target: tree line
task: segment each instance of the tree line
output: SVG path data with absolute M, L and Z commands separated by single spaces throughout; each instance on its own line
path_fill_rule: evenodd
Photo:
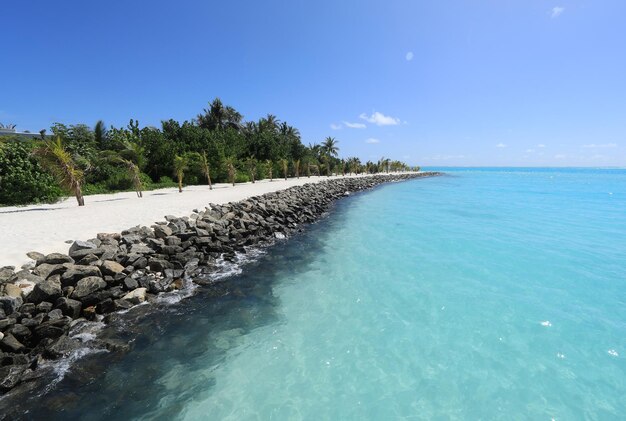
M 41 202 L 52 202 L 67 194 L 75 195 L 78 203 L 82 207 L 85 194 L 133 190 L 142 198 L 144 190 L 177 186 L 181 193 L 185 185 L 206 184 L 211 189 L 214 182 L 255 182 L 256 180 L 321 175 L 402 171 L 410 169 L 405 163 L 382 158 L 376 162 L 362 162 L 356 157 L 339 158 L 338 140 L 330 136 L 318 144 L 303 145 L 298 129 L 270 114 L 256 121 L 244 121 L 243 116 L 232 107 L 224 104 L 217 97 L 194 119 L 181 123 L 172 119 L 161 121 L 161 127 L 139 127 L 139 122 L 131 119 L 126 127 L 107 127 L 101 120 L 92 128 L 84 124 L 69 125 L 54 123 L 49 134 L 44 129 L 40 133 L 40 139 L 23 140 L 6 136 L 0 139 L 0 204 L 11 205 Z

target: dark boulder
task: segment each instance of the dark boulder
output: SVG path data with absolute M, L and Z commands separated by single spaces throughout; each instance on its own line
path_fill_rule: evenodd
M 68 337 L 67 335 L 62 335 L 57 339 L 50 345 L 45 348 L 45 355 L 51 358 L 56 358 L 68 356 L 82 345 L 77 341 Z
M 90 276 L 82 279 L 78 281 L 74 290 L 72 293 L 71 298 L 79 300 L 93 293 L 102 289 L 106 288 L 107 284 L 101 277 Z
M 11 314 L 15 312 L 20 308 L 24 301 L 21 297 L 14 297 L 4 296 L 0 298 L 0 308 L 4 309 L 5 314 Z
M 52 253 L 47 255 L 41 260 L 37 261 L 38 266 L 42 264 L 48 264 L 53 265 L 67 263 L 74 263 L 74 259 L 67 255 L 59 253 Z
M 59 325 L 59 321 L 49 321 L 43 323 L 34 329 L 34 332 L 37 337 L 41 339 L 46 338 L 50 338 L 54 339 L 59 337 L 65 333 L 65 329 Z
M 75 286 L 78 281 L 86 277 L 93 276 L 101 277 L 102 273 L 98 267 L 90 265 L 89 266 L 77 265 L 72 265 L 61 277 L 61 283 L 63 287 L 70 286 Z
M 63 313 L 63 315 L 71 317 L 73 319 L 79 318 L 82 307 L 82 303 L 79 301 L 64 297 L 61 297 L 56 301 L 55 306 L 58 309 Z
M 11 365 L 13 366 L 0 367 L 0 391 L 6 392 L 12 389 L 18 385 L 22 380 L 22 376 L 24 372 L 28 369 L 28 365 Z
M 113 276 L 124 271 L 124 266 L 121 265 L 121 264 L 114 261 L 113 261 L 108 260 L 104 261 L 100 267 L 101 271 L 103 275 L 109 275 Z
M 61 282 L 52 278 L 45 281 L 39 283 L 35 285 L 33 290 L 28 297 L 28 301 L 34 303 L 39 303 L 43 301 L 53 302 L 57 299 L 62 295 L 62 291 Z
M 0 349 L 9 352 L 18 353 L 23 351 L 26 347 L 19 341 L 10 333 L 5 333 L 3 338 L 0 342 Z

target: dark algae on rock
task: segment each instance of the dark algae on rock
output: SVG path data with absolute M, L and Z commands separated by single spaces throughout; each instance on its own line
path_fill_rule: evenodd
M 91 240 L 73 242 L 67 254 L 53 253 L 46 255 L 35 252 L 27 253 L 34 263 L 21 270 L 10 267 L 0 268 L 0 396 L 33 389 L 44 374 L 47 362 L 67 356 L 80 347 L 85 337 L 80 331 L 90 321 L 107 322 L 112 313 L 127 310 L 142 303 L 155 301 L 159 294 L 175 291 L 184 287 L 186 281 L 205 285 L 214 282 L 200 275 L 214 271 L 219 260 L 234 261 L 239 253 L 246 253 L 247 249 L 271 244 L 276 238 L 285 238 L 305 225 L 316 221 L 326 212 L 334 201 L 351 193 L 373 188 L 381 183 L 440 175 L 432 172 L 336 179 L 295 187 L 223 205 L 210 204 L 203 210 L 196 210 L 188 217 L 169 216 L 152 226 L 137 226 L 118 233 L 101 233 Z M 90 344 L 115 352 L 128 350 L 129 346 L 114 339 L 99 338 Z M 0 419 L 9 419 L 6 413 L 0 415 Z

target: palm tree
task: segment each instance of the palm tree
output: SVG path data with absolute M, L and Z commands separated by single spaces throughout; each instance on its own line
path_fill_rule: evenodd
M 49 170 L 60 185 L 70 191 L 75 195 L 79 206 L 84 206 L 84 199 L 81 186 L 83 181 L 83 172 L 78 168 L 69 152 L 63 146 L 61 138 L 57 136 L 54 140 L 45 140 L 33 151 L 34 155 L 38 158 L 43 167 Z
M 285 180 L 287 180 L 288 164 L 288 160 L 283 158 L 280 161 L 282 165 L 284 176 Z
M 327 137 L 320 147 L 325 156 L 327 163 L 327 175 L 330 176 L 330 165 L 331 157 L 336 157 L 339 149 L 337 145 L 338 143 L 335 138 L 331 137 Z
M 228 173 L 229 181 L 234 187 L 235 185 L 236 168 L 235 167 L 236 161 L 235 157 L 231 156 L 226 158 L 224 162 L 226 166 Z
M 207 158 L 206 152 L 204 150 L 202 154 L 201 166 L 201 170 L 204 176 L 206 176 L 208 181 L 209 189 L 212 190 L 212 185 L 210 175 L 210 167 Z
M 299 159 L 294 161 L 294 170 L 296 178 L 300 179 L 299 178 L 299 176 L 300 162 L 301 162 Z
M 184 156 L 180 156 L 176 155 L 174 158 L 174 162 L 173 165 L 176 178 L 177 177 L 179 192 L 182 192 L 182 182 L 184 177 L 184 173 L 188 168 L 188 159 Z
M 266 165 L 268 170 L 268 174 L 271 182 L 273 181 L 273 163 L 272 161 L 268 159 L 266 162 Z
M 209 104 L 209 108 L 203 110 L 203 114 L 197 115 L 198 126 L 211 130 L 222 130 L 229 127 L 239 130 L 242 118 L 242 115 L 233 108 L 229 106 L 224 106 L 219 98 L 215 98 L 213 102 Z
M 253 156 L 250 156 L 246 161 L 246 162 L 252 183 L 255 183 L 255 175 L 256 171 L 257 161 Z

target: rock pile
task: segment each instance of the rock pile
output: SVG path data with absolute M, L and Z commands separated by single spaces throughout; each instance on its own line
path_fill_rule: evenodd
M 266 244 L 277 238 L 284 238 L 302 225 L 316 221 L 335 200 L 352 192 L 368 189 L 385 182 L 437 175 L 437 173 L 384 175 L 331 180 L 315 184 L 308 184 L 224 205 L 211 205 L 186 217 L 169 216 L 151 227 L 137 226 L 118 233 L 100 233 L 93 239 L 73 242 L 67 254 L 53 253 L 45 255 L 33 251 L 27 254 L 35 263 L 19 271 L 12 267 L 0 267 L 0 393 L 4 393 L 20 383 L 36 379 L 38 374 L 36 369 L 43 359 L 53 359 L 68 355 L 78 345 L 67 335 L 71 327 L 84 320 L 97 320 L 107 313 L 128 309 L 147 300 L 152 300 L 157 294 L 182 288 L 184 276 L 193 276 L 200 269 L 210 268 L 218 258 L 234 259 L 237 252 L 246 253 L 246 247 Z

